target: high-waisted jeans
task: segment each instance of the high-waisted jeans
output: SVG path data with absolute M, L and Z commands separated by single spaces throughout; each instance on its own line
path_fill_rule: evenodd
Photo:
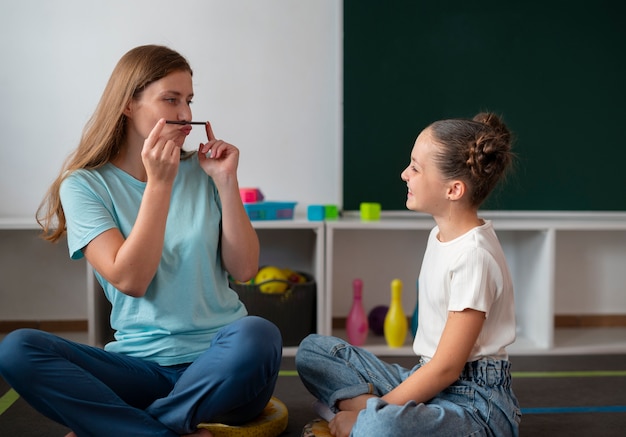
M 403 405 L 389 404 L 379 398 L 400 384 L 421 366 L 421 362 L 411 369 L 406 369 L 396 364 L 385 363 L 373 354 L 363 349 L 352 346 L 343 339 L 312 334 L 303 340 L 296 355 L 296 366 L 303 383 L 315 397 L 337 412 L 336 402 L 365 394 L 372 394 L 378 396 L 368 400 L 366 408 L 360 412 L 350 435 L 357 437 L 410 436 L 517 436 L 521 414 L 518 402 L 511 390 L 510 361 L 484 359 L 468 363 L 457 381 L 426 403 L 409 402 Z
M 0 374 L 30 405 L 49 418 L 70 428 L 79 436 L 165 436 L 170 437 L 193 432 L 199 423 L 208 421 L 239 424 L 258 416 L 268 402 L 274 391 L 282 355 L 282 343 L 279 328 L 264 319 L 248 316 L 222 328 L 204 353 L 192 363 L 173 366 L 161 366 L 152 362 L 69 341 L 49 333 L 28 329 L 13 331 L 0 343 Z

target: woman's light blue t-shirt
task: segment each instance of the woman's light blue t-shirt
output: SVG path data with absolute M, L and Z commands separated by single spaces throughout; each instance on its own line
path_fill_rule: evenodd
M 216 188 L 212 180 L 200 167 L 197 156 L 182 160 L 174 183 L 166 226 L 164 247 L 158 269 L 143 298 L 131 297 L 117 290 L 96 272 L 96 276 L 113 308 L 110 319 L 116 340 L 104 346 L 106 350 L 143 358 L 164 365 L 171 365 L 191 362 L 210 346 L 211 340 L 220 328 L 246 315 L 247 311 L 235 292 L 229 288 L 227 274 L 222 267 L 220 254 L 221 206 Z M 106 230 L 118 228 L 124 237 L 128 236 L 135 222 L 146 184 L 109 163 L 98 169 L 75 171 L 63 181 L 60 192 L 67 223 L 68 246 L 72 259 L 83 258 L 82 249 L 93 239 Z

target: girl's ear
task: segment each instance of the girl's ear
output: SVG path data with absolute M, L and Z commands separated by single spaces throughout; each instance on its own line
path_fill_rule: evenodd
M 453 180 L 448 184 L 447 195 L 448 200 L 460 200 L 465 194 L 467 189 L 466 185 L 463 181 L 459 180 Z

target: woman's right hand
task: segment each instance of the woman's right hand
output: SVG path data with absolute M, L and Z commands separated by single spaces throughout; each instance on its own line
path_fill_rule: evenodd
M 165 183 L 172 184 L 176 176 L 180 160 L 180 149 L 173 140 L 162 137 L 161 133 L 165 124 L 165 119 L 160 119 L 154 127 L 144 142 L 141 154 L 142 161 L 146 171 L 148 182 L 156 182 L 160 181 Z
M 161 257 L 173 183 L 177 173 L 180 160 L 180 148 L 171 140 L 164 138 L 161 134 L 166 120 L 160 119 L 144 142 L 141 157 L 146 172 L 147 182 L 134 226 L 126 238 L 117 228 L 110 229 L 95 237 L 84 249 L 85 256 L 91 265 L 110 283 L 121 292 L 134 297 L 143 297 L 157 270 Z

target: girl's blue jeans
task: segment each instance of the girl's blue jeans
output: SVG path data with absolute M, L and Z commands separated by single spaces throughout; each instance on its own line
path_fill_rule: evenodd
M 69 341 L 49 333 L 28 329 L 13 331 L 0 343 L 0 375 L 34 408 L 51 419 L 68 427 L 79 436 L 176 436 L 193 432 L 200 422 L 218 422 L 238 424 L 248 421 L 260 414 L 272 395 L 278 375 L 282 353 L 281 334 L 275 325 L 258 317 L 248 316 L 222 328 L 204 353 L 192 363 L 173 366 L 161 366 L 152 362 Z
M 396 364 L 388 364 L 366 350 L 352 346 L 343 339 L 311 334 L 301 342 L 296 357 L 297 371 L 305 386 L 314 396 L 337 412 L 336 402 L 365 394 L 372 394 L 378 396 L 368 400 L 366 408 L 360 412 L 350 435 L 357 437 L 407 436 L 517 436 L 521 414 L 518 402 L 511 388 L 510 361 L 484 359 L 468 363 L 457 381 L 428 402 L 419 404 L 411 401 L 403 405 L 388 404 L 379 398 L 397 386 L 421 366 L 421 362 L 411 369 L 406 369 Z

